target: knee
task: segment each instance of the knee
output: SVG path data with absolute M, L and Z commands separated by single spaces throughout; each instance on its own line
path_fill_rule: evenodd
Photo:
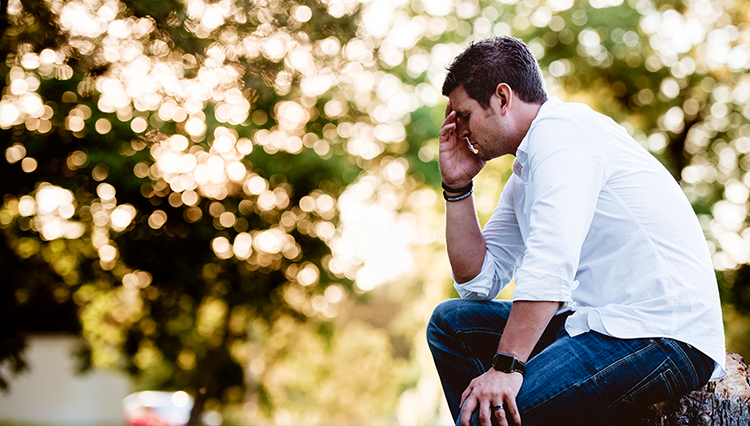
M 441 338 L 447 335 L 454 335 L 457 328 L 460 328 L 460 324 L 465 320 L 464 317 L 476 309 L 476 302 L 460 299 L 449 299 L 440 303 L 434 310 L 429 321 L 427 328 L 427 335 L 428 343 L 431 345 Z
M 430 319 L 430 325 L 434 325 L 439 326 L 443 324 L 449 324 L 453 322 L 452 320 L 461 309 L 462 302 L 466 302 L 461 299 L 449 299 L 442 302 L 434 309 Z
M 432 347 L 442 335 L 446 335 L 447 327 L 452 323 L 451 318 L 455 313 L 455 306 L 460 299 L 450 299 L 440 303 L 434 310 L 428 323 L 426 333 L 428 342 Z

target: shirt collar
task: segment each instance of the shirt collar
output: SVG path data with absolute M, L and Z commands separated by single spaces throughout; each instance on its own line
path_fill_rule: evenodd
M 529 134 L 531 133 L 531 129 L 541 120 L 548 115 L 550 109 L 563 103 L 561 100 L 553 96 L 543 103 L 535 118 L 534 118 L 529 129 L 519 145 L 516 152 L 516 159 L 513 165 L 513 173 L 522 178 L 525 178 L 523 171 L 523 168 L 526 163 L 528 157 L 527 152 L 528 152 Z

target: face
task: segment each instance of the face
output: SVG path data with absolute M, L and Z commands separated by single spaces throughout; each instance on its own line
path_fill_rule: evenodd
M 459 139 L 467 138 L 478 155 L 485 161 L 507 154 L 515 154 L 518 144 L 514 142 L 511 124 L 508 115 L 503 113 L 504 104 L 499 96 L 493 95 L 490 101 L 490 108 L 485 110 L 479 103 L 468 95 L 463 87 L 459 86 L 449 96 L 452 108 L 456 113 L 456 131 Z

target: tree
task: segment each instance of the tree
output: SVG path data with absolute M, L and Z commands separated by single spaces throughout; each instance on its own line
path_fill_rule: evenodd
M 369 115 L 349 108 L 332 87 L 348 85 L 361 69 L 346 56 L 347 43 L 356 38 L 350 8 L 281 1 L 246 3 L 102 2 L 54 4 L 26 1 L 2 4 L 4 64 L 0 71 L 6 82 L 0 107 L 0 125 L 7 163 L 2 169 L 2 226 L 6 298 L 8 317 L 50 295 L 61 304 L 73 300 L 93 365 L 121 367 L 138 376 L 144 386 L 187 389 L 197 397 L 190 423 L 196 422 L 207 401 L 241 399 L 250 323 L 283 317 L 326 317 L 326 309 L 311 301 L 331 286 L 341 293 L 352 287 L 347 264 L 337 268 L 329 246 L 337 238 L 336 199 L 368 162 L 382 156 L 383 149 L 366 157 L 343 146 L 335 124 L 345 121 L 373 145 Z M 19 330 L 5 328 L 3 357 L 21 368 Z
M 79 318 L 62 328 L 82 328 L 92 364 L 124 368 L 139 377 L 143 386 L 186 389 L 198 397 L 193 422 L 204 407 L 242 400 L 251 356 L 296 366 L 303 361 L 268 343 L 278 336 L 290 346 L 331 350 L 339 360 L 349 359 L 330 323 L 347 295 L 366 292 L 389 276 L 389 267 L 369 266 L 344 240 L 347 203 L 354 199 L 419 223 L 432 223 L 441 205 L 427 195 L 439 186 L 436 137 L 445 107 L 439 91 L 447 63 L 472 39 L 506 33 L 526 40 L 539 60 L 551 94 L 585 102 L 615 118 L 669 167 L 694 205 L 707 234 L 723 292 L 729 319 L 746 312 L 748 280 L 742 277 L 748 260 L 746 155 L 749 151 L 748 23 L 742 2 L 656 2 L 648 0 L 398 1 L 393 0 L 301 2 L 274 0 L 203 2 L 94 1 L 61 3 L 0 1 L 1 73 L 6 82 L 0 101 L 0 130 L 7 164 L 2 166 L 0 224 L 5 318 L 32 317 L 44 306 L 61 306 Z M 505 163 L 487 168 L 477 180 L 479 217 L 489 216 L 508 172 Z M 427 273 L 394 290 L 397 307 L 428 305 L 443 296 L 430 289 Z M 5 327 L 0 358 L 22 369 L 22 341 L 17 329 Z M 264 388 L 265 376 L 251 379 L 260 406 L 272 410 L 280 388 Z M 290 334 L 289 320 L 321 319 L 312 332 L 327 344 Z M 424 321 L 420 313 L 398 315 L 404 339 L 410 342 Z M 443 247 L 432 236 L 419 255 L 433 260 Z M 288 388 L 295 392 L 314 381 L 300 379 Z M 313 376 L 326 381 L 327 370 L 318 363 Z M 372 339 L 387 347 L 378 331 Z M 748 332 L 730 327 L 730 336 Z

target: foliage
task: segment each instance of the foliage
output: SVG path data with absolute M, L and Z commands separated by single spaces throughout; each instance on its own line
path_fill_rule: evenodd
M 74 302 L 93 365 L 123 368 L 139 377 L 142 386 L 191 390 L 197 397 L 194 420 L 207 402 L 228 400 L 227 389 L 244 389 L 249 324 L 259 319 L 273 323 L 278 317 L 329 319 L 337 302 L 320 303 L 326 288 L 334 288 L 340 302 L 351 287 L 352 267 L 330 254 L 337 237 L 336 199 L 369 162 L 376 164 L 391 149 L 371 136 L 372 125 L 366 111 L 350 110 L 334 87 L 346 88 L 363 69 L 360 61 L 349 61 L 340 47 L 355 36 L 350 10 L 282 1 L 256 3 L 98 2 L 51 3 L 26 1 L 4 3 L 5 30 L 0 73 L 6 82 L 0 112 L 7 165 L 3 167 L 2 192 L 5 196 L 2 213 L 4 260 L 6 314 L 39 309 L 38 300 L 50 294 L 60 303 Z M 361 134 L 368 158 L 345 150 L 336 125 L 349 119 Z M 19 369 L 19 330 L 10 328 L 2 344 Z
M 0 52 L 5 60 L 0 72 L 6 83 L 0 102 L 0 131 L 7 164 L 1 167 L 0 262 L 4 276 L 2 311 L 8 325 L 3 331 L 0 358 L 22 369 L 20 329 L 39 329 L 29 318 L 55 318 L 74 311 L 78 320 L 55 321 L 59 329 L 83 331 L 92 365 L 122 368 L 134 374 L 142 387 L 188 390 L 199 398 L 195 413 L 227 403 L 238 420 L 252 416 L 279 421 L 299 419 L 307 412 L 318 422 L 345 422 L 347 418 L 378 418 L 403 402 L 426 397 L 435 379 L 420 333 L 432 307 L 448 294 L 449 280 L 441 245 L 436 136 L 445 106 L 439 92 L 446 65 L 470 40 L 506 33 L 526 40 L 540 63 L 551 95 L 585 102 L 616 119 L 670 168 L 694 206 L 708 238 L 726 305 L 731 350 L 745 350 L 746 329 L 732 325 L 750 310 L 746 265 L 750 260 L 747 227 L 750 137 L 750 92 L 747 6 L 741 2 L 621 0 L 467 0 L 289 1 L 55 1 L 0 1 Z M 509 169 L 507 159 L 490 164 L 477 179 L 477 205 L 482 221 L 490 215 Z M 399 421 L 432 422 L 435 409 L 415 417 L 397 408 Z M 355 353 L 375 364 L 370 376 L 358 375 Z M 391 313 L 379 322 L 350 312 Z M 351 405 L 346 398 L 365 399 L 369 391 L 373 403 Z

